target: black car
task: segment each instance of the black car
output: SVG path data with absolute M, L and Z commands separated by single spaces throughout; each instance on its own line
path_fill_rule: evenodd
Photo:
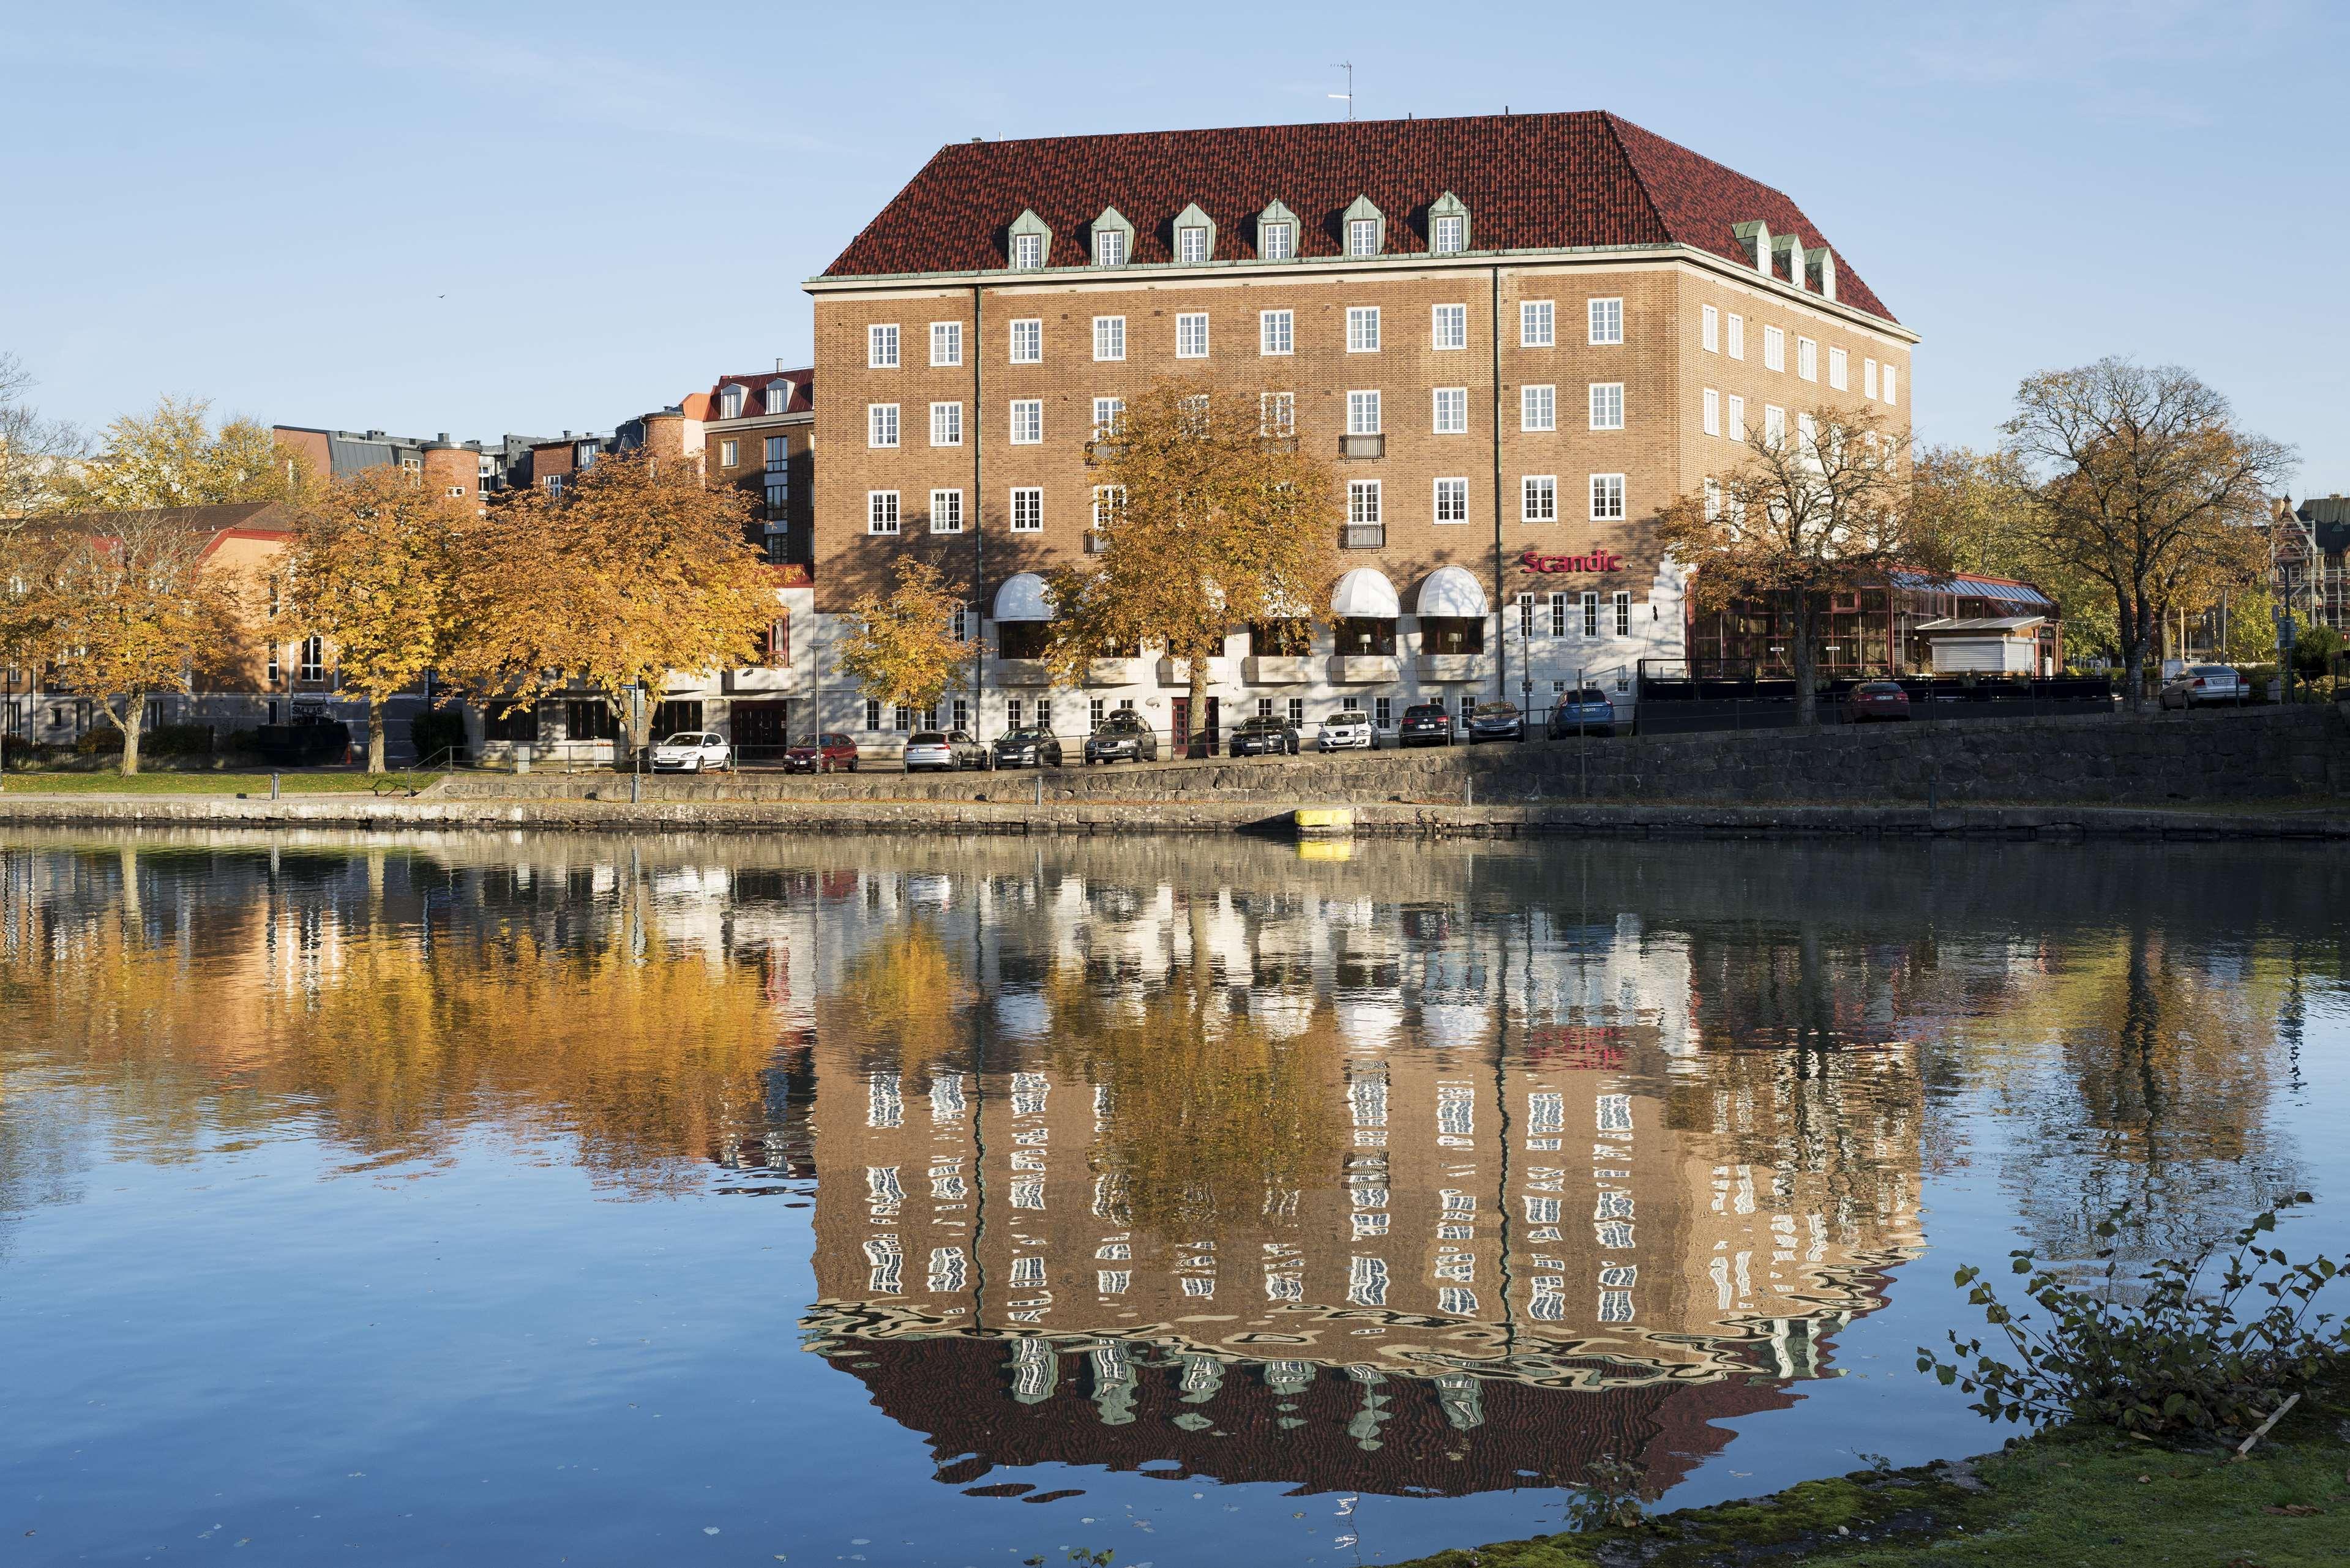
M 1059 767 L 1063 765 L 1063 749 L 1057 736 L 1049 731 L 1039 729 L 1022 729 L 1007 732 L 993 743 L 995 767 L 1002 769 L 1024 767 Z
M 1436 703 L 1421 703 L 1407 707 L 1399 729 L 1399 744 L 1403 747 L 1426 744 L 1450 745 L 1453 742 L 1455 729 L 1453 718 L 1442 705 Z
M 1109 713 L 1084 743 L 1084 761 L 1087 763 L 1133 761 L 1158 760 L 1159 749 L 1157 736 L 1133 710 L 1122 709 Z
M 1516 705 L 1506 701 L 1496 701 L 1481 704 L 1473 711 L 1467 723 L 1468 740 L 1471 744 L 1491 740 L 1522 742 L 1526 738 L 1523 716 Z
M 1261 714 L 1250 718 L 1233 731 L 1230 745 L 1230 754 L 1233 756 L 1283 754 L 1297 755 L 1301 749 L 1301 738 L 1297 728 L 1285 716 Z

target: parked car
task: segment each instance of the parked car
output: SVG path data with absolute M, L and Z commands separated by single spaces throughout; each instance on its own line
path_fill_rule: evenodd
M 1250 755 L 1296 754 L 1301 751 L 1301 738 L 1295 726 L 1284 715 L 1260 714 L 1249 718 L 1233 731 L 1230 745 L 1230 754 L 1235 757 Z
M 908 738 L 903 755 L 903 767 L 909 773 L 920 770 L 957 771 L 985 768 L 989 757 L 986 749 L 966 732 L 954 730 L 946 732 L 930 731 L 915 732 Z
M 654 772 L 683 772 L 732 771 L 733 763 L 732 748 L 721 734 L 709 732 L 686 732 L 674 733 L 652 748 L 651 764 Z
M 1399 745 L 1404 747 L 1425 744 L 1451 745 L 1454 738 L 1454 720 L 1440 703 L 1419 703 L 1407 707 L 1399 729 Z
M 1041 729 L 1020 729 L 1006 733 L 994 743 L 994 762 L 997 768 L 1036 767 L 1061 767 L 1064 762 L 1062 743 L 1051 731 Z
M 2189 666 L 2161 687 L 2158 699 L 2159 708 L 2184 710 L 2198 704 L 2222 703 L 2241 703 L 2249 699 L 2249 690 L 2237 670 L 2225 665 L 2201 664 Z
M 1599 686 L 1586 686 L 1562 693 L 1549 719 L 1549 734 L 1554 739 L 1579 734 L 1613 734 L 1616 716 L 1612 701 Z
M 1346 749 L 1374 750 L 1377 743 L 1377 732 L 1371 719 L 1359 710 L 1343 710 L 1322 722 L 1317 744 L 1325 752 Z
M 1083 758 L 1087 764 L 1119 761 L 1156 761 L 1159 751 L 1156 734 L 1143 722 L 1139 714 L 1128 708 L 1111 711 L 1085 741 Z
M 1842 704 L 1845 722 L 1852 724 L 1883 721 L 1907 722 L 1912 718 L 1908 695 L 1899 684 L 1891 680 L 1872 680 L 1856 683 L 1846 694 Z
M 859 755 L 858 746 L 852 738 L 845 733 L 829 732 L 817 735 L 813 742 L 805 742 L 789 746 L 782 763 L 785 772 L 828 774 L 837 771 L 858 772 Z
M 1498 700 L 1478 705 L 1467 722 L 1467 740 L 1471 744 L 1489 740 L 1523 741 L 1524 735 L 1523 717 L 1516 705 L 1506 701 Z

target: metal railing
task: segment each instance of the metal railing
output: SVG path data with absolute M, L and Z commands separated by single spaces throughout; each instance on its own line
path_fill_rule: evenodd
M 1347 524 L 1341 526 L 1341 548 L 1352 550 L 1375 550 L 1385 548 L 1386 540 L 1384 525 L 1378 524 Z

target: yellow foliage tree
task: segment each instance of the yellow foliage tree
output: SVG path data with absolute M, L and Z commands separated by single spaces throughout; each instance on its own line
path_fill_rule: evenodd
M 270 429 L 248 419 L 234 419 L 214 429 L 207 400 L 163 398 L 147 415 L 124 415 L 109 425 L 99 454 L 63 471 L 56 488 L 56 509 L 68 512 L 118 512 L 214 504 L 306 501 L 316 484 L 302 458 L 277 444 Z
M 643 748 L 653 705 L 670 673 L 744 668 L 764 658 L 761 644 L 781 612 L 776 574 L 748 539 L 751 503 L 740 489 L 705 485 L 699 462 L 639 451 L 603 458 L 562 493 L 536 489 L 515 493 L 468 536 L 464 572 L 454 591 L 457 626 L 448 669 L 484 701 L 511 709 L 566 690 L 592 689 L 626 724 L 631 749 Z M 646 695 L 630 713 L 631 689 Z
M 1924 447 L 1913 462 L 1910 504 L 1915 529 L 1936 539 L 1941 556 L 1953 569 L 2029 580 L 2059 606 L 2067 652 L 2116 655 L 2112 597 L 2095 581 L 2057 558 L 2048 550 L 2049 523 L 2027 471 L 2009 452 L 1979 452 L 1963 447 Z
M 900 557 L 895 566 L 896 585 L 888 595 L 867 593 L 849 608 L 849 633 L 842 639 L 837 658 L 837 670 L 857 680 L 868 699 L 929 710 L 961 685 L 974 649 L 971 638 L 956 636 L 953 623 L 959 602 L 934 566 L 910 556 Z
M 416 684 L 449 650 L 459 545 L 476 520 L 465 504 L 431 492 L 401 470 L 376 467 L 328 489 L 299 518 L 285 568 L 295 626 L 334 645 L 341 686 L 368 701 L 368 771 L 380 774 L 385 768 L 385 708 L 390 698 Z

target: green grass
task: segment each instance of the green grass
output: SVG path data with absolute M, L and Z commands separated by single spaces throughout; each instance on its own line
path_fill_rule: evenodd
M 9 774 L 5 780 L 5 793 L 10 795 L 191 794 L 243 794 L 267 796 L 271 785 L 268 773 L 188 772 L 152 772 L 125 777 L 112 772 Z M 378 782 L 362 772 L 288 772 L 279 774 L 282 794 L 369 793 Z M 395 784 L 422 787 L 438 778 L 438 774 L 395 773 L 383 778 L 387 790 Z
M 1799 1485 L 1770 1497 L 1663 1515 L 1640 1527 L 1547 1536 L 1441 1553 L 1398 1568 L 1590 1568 L 1637 1562 L 1646 1568 L 1713 1568 L 1754 1562 L 1832 1563 L 1855 1568 L 1902 1568 L 1920 1564 L 1980 1564 L 1986 1568 L 2152 1568 L 2163 1563 L 2207 1568 L 2291 1568 L 2350 1563 L 2350 1388 L 2307 1396 L 2247 1461 L 2230 1462 L 2231 1449 L 2177 1450 L 2099 1430 L 2057 1429 L 1971 1461 L 1982 1490 L 1967 1490 L 1939 1467 L 1855 1474 Z

